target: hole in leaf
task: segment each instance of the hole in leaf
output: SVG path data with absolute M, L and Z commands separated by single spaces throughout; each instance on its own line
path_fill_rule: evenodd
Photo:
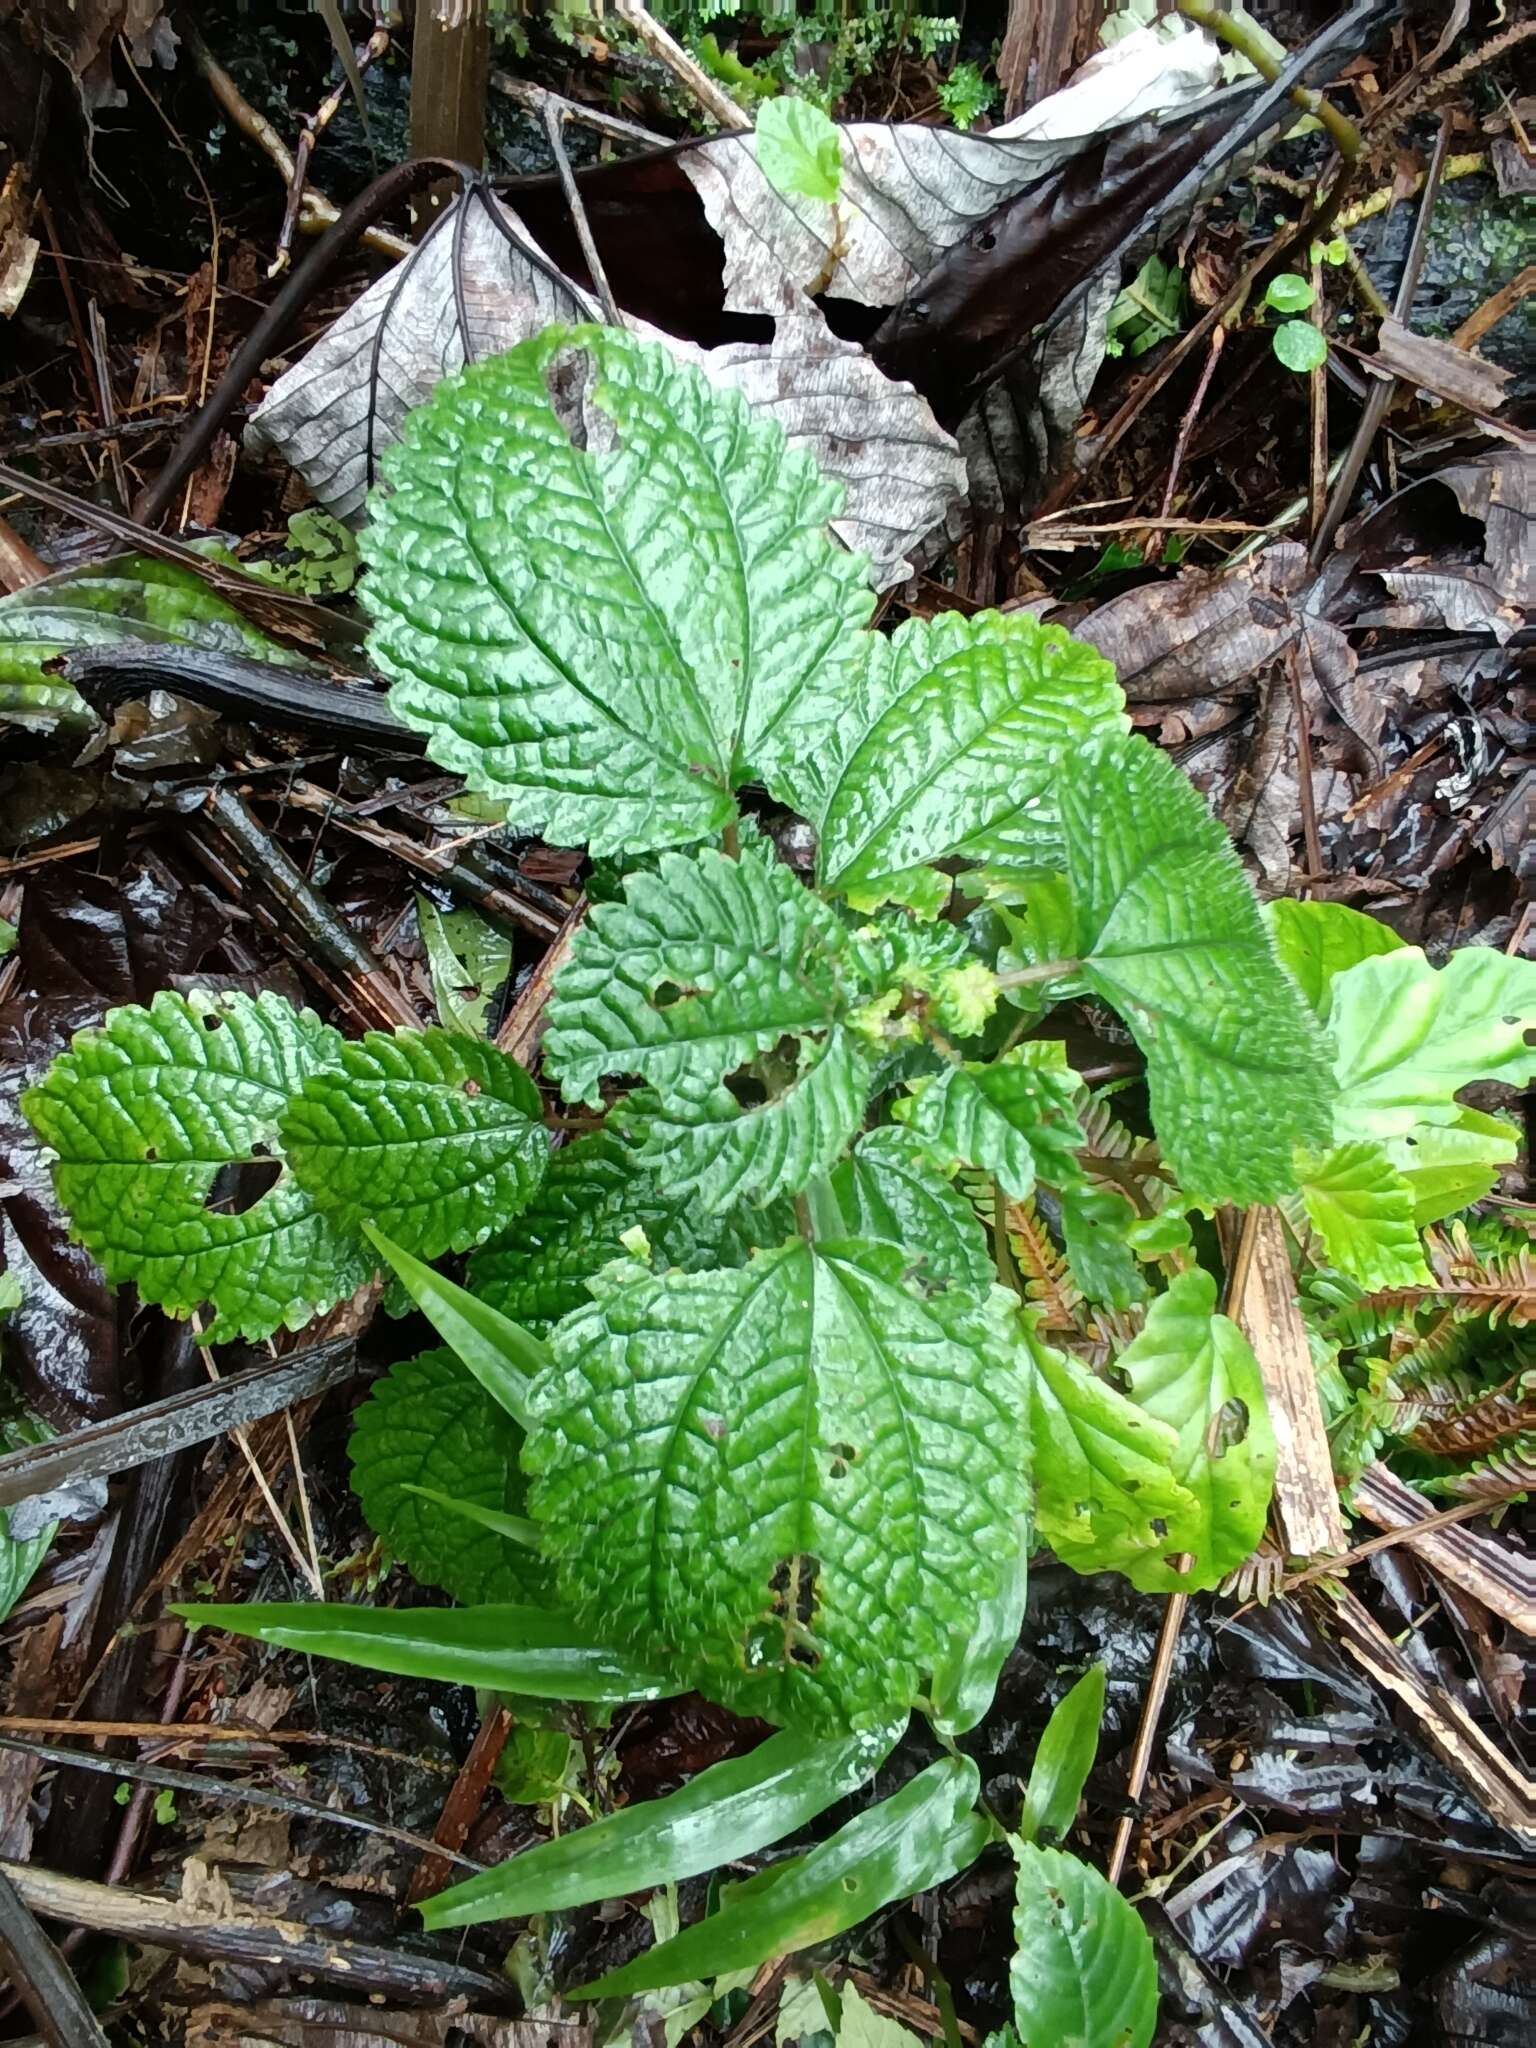
M 846 1875 L 840 1880 L 841 1888 L 848 1894 L 856 1894 L 860 1887 L 860 1881 L 856 1876 Z
M 725 1086 L 742 1109 L 750 1110 L 762 1107 L 768 1101 L 768 1092 L 761 1080 L 747 1069 L 743 1069 L 725 1078 Z
M 790 1661 L 814 1669 L 821 1662 L 821 1654 L 808 1633 L 817 1608 L 817 1580 L 820 1567 L 817 1558 L 802 1553 L 780 1560 L 769 1583 L 774 1596 L 773 1612 L 782 1624 L 785 1649 Z
M 211 1033 L 222 1028 L 223 1018 L 215 1014 L 210 1013 L 204 1015 L 202 1019 L 205 1030 Z
M 155 1163 L 158 1159 L 159 1155 L 156 1147 L 152 1145 L 146 1147 L 143 1156 L 146 1162 Z
M 1234 1396 L 1228 1399 L 1211 1418 L 1206 1431 L 1206 1449 L 1209 1457 L 1218 1458 L 1244 1441 L 1248 1432 L 1249 1412 L 1246 1403 Z
M 667 1010 L 684 1001 L 706 995 L 708 991 L 698 986 L 677 984 L 666 980 L 660 984 L 648 999 L 652 1008 L 659 1010 Z
M 830 1459 L 829 1471 L 831 1477 L 839 1479 L 845 1477 L 850 1466 L 857 1461 L 859 1454 L 857 1448 L 845 1442 L 839 1442 L 829 1446 L 828 1454 Z
M 283 1172 L 283 1161 L 262 1155 L 242 1164 L 220 1167 L 204 1201 L 206 1212 L 235 1216 L 244 1214 L 255 1206 L 276 1184 Z

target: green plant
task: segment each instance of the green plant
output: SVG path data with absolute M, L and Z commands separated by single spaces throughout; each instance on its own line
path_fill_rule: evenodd
M 387 1263 L 449 1347 L 394 1367 L 359 1415 L 354 1478 L 370 1519 L 420 1575 L 471 1603 L 451 1610 L 249 1605 L 185 1609 L 194 1620 L 376 1668 L 603 1706 L 693 1688 L 781 1730 L 750 1755 L 427 1902 L 434 1926 L 551 1909 L 679 1879 L 772 1846 L 870 1778 L 918 1709 L 948 1747 L 984 1714 L 1022 1618 L 1033 1470 L 1038 1527 L 1069 1563 L 1183 1591 L 1216 1585 L 1258 1541 L 1274 1459 L 1258 1366 L 1198 1260 L 1195 1230 L 1218 1204 L 1294 1201 L 1329 1148 L 1457 1127 L 1456 1087 L 1522 1065 L 1502 1018 L 1529 993 L 1515 966 L 1434 969 L 1297 914 L 1271 936 L 1223 832 L 1171 761 L 1129 730 L 1113 671 L 1095 652 L 1025 614 L 946 615 L 877 633 L 861 564 L 829 534 L 839 492 L 743 402 L 622 331 L 557 328 L 444 384 L 410 420 L 363 540 L 372 650 L 398 715 L 517 825 L 627 862 L 623 885 L 587 914 L 550 1000 L 543 1073 L 595 1130 L 549 1159 L 533 1081 L 463 1029 L 344 1040 L 274 999 L 164 995 L 81 1036 L 25 1101 L 81 1234 L 116 1277 L 180 1314 L 211 1299 L 219 1335 L 299 1321 Z M 753 1966 L 963 1869 L 993 1837 L 971 1762 L 953 1752 L 809 1851 L 724 1892 L 717 1911 L 581 1993 L 604 1996 Z M 1127 2041 L 1151 2031 L 1144 1934 L 1101 1883 L 1030 1843 L 1020 1855 L 1021 2030 L 1055 2039 L 1025 1993 L 1103 1964 Z M 1116 1014 L 1143 1054 L 1153 1131 L 1137 1133 L 1073 1071 L 1050 1017 L 1065 1000 Z M 811 877 L 780 860 L 754 789 L 815 827 Z M 237 1214 L 219 1207 L 219 1166 L 265 1162 L 277 1182 Z M 1419 1022 L 1374 1061 L 1356 1018 L 1399 996 Z M 1034 1824 L 1061 1832 L 1063 1764 L 1045 1760 Z M 476 1245 L 464 1288 L 425 1262 Z

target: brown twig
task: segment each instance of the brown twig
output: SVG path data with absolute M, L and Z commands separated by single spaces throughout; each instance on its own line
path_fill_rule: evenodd
M 94 380 L 94 366 L 78 301 L 58 239 L 46 193 L 39 192 L 36 203 L 38 216 L 43 223 L 51 257 L 55 267 L 76 347 L 84 372 L 88 389 Z
M 615 10 L 649 52 L 671 71 L 692 97 L 723 129 L 740 133 L 751 129 L 752 121 L 740 106 L 680 45 L 639 0 L 614 0 Z
M 117 411 L 111 376 L 105 327 L 96 299 L 92 297 L 87 302 L 87 315 L 95 372 L 95 382 L 102 426 L 108 431 L 107 449 L 119 506 L 126 511 L 130 498 L 120 441 L 117 435 Z
M 1317 816 L 1309 714 L 1301 681 L 1299 645 L 1293 640 L 1286 648 L 1283 657 L 1291 705 L 1297 761 L 1298 794 L 1308 875 L 1319 878 L 1325 873 Z
M 531 1063 L 543 1028 L 544 1012 L 556 977 L 570 956 L 575 937 L 586 917 L 588 905 L 584 895 L 571 907 L 560 935 L 550 947 L 512 1003 L 496 1039 L 497 1048 L 527 1065 Z
M 1190 1596 L 1177 1592 L 1168 1595 L 1148 1680 L 1142 1712 L 1127 1774 L 1127 1797 L 1134 1804 L 1141 1799 L 1171 1674 L 1179 1634 Z M 1112 1886 L 1119 1883 L 1137 1817 L 1127 1813 L 1120 1818 L 1106 1871 Z
M 1487 299 L 1450 337 L 1452 345 L 1465 350 L 1473 349 L 1490 330 L 1505 318 L 1527 297 L 1536 292 L 1536 264 L 1528 265 Z
M 1397 379 L 1387 377 L 1372 386 L 1308 555 L 1313 574 L 1319 573 L 1350 504 L 1372 444 L 1397 390 Z M 1449 147 L 1452 120 L 1448 114 L 1442 120 L 1393 307 L 1396 319 L 1408 323 L 1427 247 L 1427 233 Z
M 608 323 L 621 328 L 624 324 L 592 233 L 589 217 L 572 169 L 563 138 L 564 110 L 550 98 L 542 106 L 542 120 L 561 185 L 591 281 L 601 303 Z
M 301 312 L 372 223 L 401 197 L 435 175 L 455 174 L 467 185 L 476 175 L 466 167 L 443 160 L 415 159 L 384 172 L 337 215 L 326 234 L 297 266 L 231 358 L 226 369 L 154 483 L 139 497 L 134 515 L 147 526 L 156 524 L 223 424 L 266 358 L 277 352 L 296 323 Z M 408 253 L 409 245 L 392 245 L 390 254 Z
M 247 101 L 228 72 L 219 63 L 184 13 L 180 19 L 182 38 L 217 103 L 233 125 L 267 155 L 286 185 L 293 183 L 296 160 L 273 124 Z M 352 209 L 338 210 L 330 199 L 310 186 L 304 189 L 297 225 L 307 233 L 321 233 L 331 228 Z M 374 227 L 371 222 L 358 228 L 359 239 L 380 253 L 399 258 L 409 254 L 412 244 L 390 232 Z
M 498 1703 L 486 1715 L 444 1804 L 430 1844 L 421 1844 L 423 1852 L 410 1881 L 407 1898 L 412 1906 L 439 1888 L 448 1880 L 450 1864 L 467 1861 L 458 1853 L 480 1809 L 513 1725 L 511 1713 Z
M 1158 524 L 1163 527 L 1168 524 L 1185 456 L 1224 345 L 1227 327 L 1219 322 L 1213 329 L 1207 355 L 1193 396 L 1180 424 L 1168 477 L 1160 508 Z
M 517 78 L 498 70 L 492 70 L 489 83 L 497 91 L 540 116 L 551 103 L 560 109 L 567 121 L 575 121 L 610 139 L 637 143 L 649 149 L 661 149 L 668 146 L 668 139 L 634 123 L 615 116 L 603 109 L 566 98 L 528 80 Z
M 145 1787 L 169 1790 L 198 1798 L 220 1800 L 376 1835 L 422 1856 L 435 1855 L 440 1862 L 479 1872 L 484 1866 L 456 1852 L 458 1845 L 446 1846 L 414 1833 L 356 1812 L 255 1785 L 231 1782 L 210 1774 L 175 1769 L 157 1764 L 27 1740 L 0 1732 L 0 1749 L 33 1756 L 56 1766 L 116 1777 Z
M 354 80 L 344 77 L 305 123 L 293 155 L 286 201 L 273 262 L 266 271 L 269 279 L 278 275 L 290 265 L 292 239 L 305 200 L 309 163 L 319 139 L 334 118 L 349 90 L 354 90 Z M 390 34 L 382 28 L 374 31 L 367 43 L 355 51 L 355 80 L 360 81 L 363 73 L 390 48 Z

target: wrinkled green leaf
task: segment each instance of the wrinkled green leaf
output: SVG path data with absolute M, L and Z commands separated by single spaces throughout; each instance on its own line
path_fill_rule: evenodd
M 1035 1367 L 1032 1407 L 1037 1528 L 1060 1560 L 1081 1573 L 1123 1568 L 1160 1544 L 1167 1528 L 1194 1515 L 1196 1502 L 1174 1473 L 1180 1449 L 1176 1432 L 1093 1375 L 1083 1363 L 1032 1338 Z
M 1291 1154 L 1295 1143 L 1327 1142 L 1331 1096 L 1320 1030 L 1277 961 L 1250 888 L 1224 831 L 1173 761 L 1138 735 L 1091 740 L 1068 757 L 1060 789 L 1067 867 L 1077 913 L 1078 950 L 1087 984 L 1126 1018 L 1146 1058 L 1153 1119 L 1164 1154 L 1190 1198 L 1206 1203 L 1270 1201 L 1294 1185 Z
M 432 758 L 482 792 L 508 800 L 514 825 L 600 854 L 680 845 L 720 832 L 734 814 L 732 791 L 750 778 L 774 782 L 787 764 L 789 717 L 835 723 L 872 601 L 860 558 L 845 552 L 826 530 L 843 497 L 805 451 L 788 449 L 781 428 L 668 353 L 615 328 L 555 328 L 441 383 L 382 462 L 390 491 L 375 494 L 362 543 L 372 659 L 392 679 L 391 708 L 427 738 Z
M 1420 1124 L 1451 1125 L 1458 1120 L 1457 1090 L 1474 1082 L 1495 1080 L 1520 1088 L 1536 1075 L 1536 1049 L 1526 1039 L 1536 1027 L 1536 962 L 1511 957 L 1489 948 L 1470 947 L 1452 954 L 1442 970 L 1431 967 L 1420 948 L 1406 947 L 1359 963 L 1334 979 L 1331 1019 L 1339 1099 L 1334 1120 L 1335 1138 L 1401 1139 Z
M 990 1171 L 1010 1198 L 1023 1201 L 1034 1188 L 1036 1174 L 1055 1185 L 1079 1180 L 1082 1172 L 1074 1153 L 1086 1141 L 1075 1112 L 1076 1078 L 1012 1057 L 988 1064 L 974 1063 L 952 1066 L 922 1087 L 912 1106 L 908 1127 L 946 1168 L 957 1162 Z
M 641 1163 L 677 1193 L 694 1195 L 707 1212 L 720 1215 L 743 1203 L 765 1204 L 800 1192 L 837 1162 L 863 1118 L 872 1078 L 870 1059 L 846 1028 L 838 1025 L 821 1040 L 801 1040 L 793 1072 L 776 1062 L 772 1094 L 746 1106 L 730 1086 L 689 1078 L 672 1089 L 665 1101 L 649 1090 L 638 1091 L 621 1105 L 614 1120 L 636 1146 Z
M 690 1081 L 716 1084 L 786 1036 L 826 1032 L 875 992 L 870 962 L 847 928 L 775 856 L 772 844 L 753 835 L 735 860 L 712 850 L 662 856 L 655 870 L 626 877 L 623 900 L 594 907 L 556 981 L 544 1045 L 546 1065 L 569 1100 L 599 1104 L 599 1082 L 604 1075 L 639 1075 L 665 1099 Z
M 624 1640 L 664 1647 L 704 1690 L 737 1710 L 812 1728 L 832 1729 L 899 1711 L 917 1698 L 922 1678 L 1011 1567 L 1027 1499 L 1027 1360 L 1009 1299 L 951 1288 L 927 1298 L 904 1281 L 902 1252 L 859 1241 L 814 1248 L 797 1241 L 736 1271 L 634 1278 L 568 1318 L 550 1336 L 555 1363 L 536 1383 L 525 1466 L 535 1478 L 529 1501 L 572 1606 Z
M 522 1429 L 527 1429 L 532 1378 L 548 1366 L 550 1353 L 541 1340 L 493 1307 L 439 1274 L 369 1225 L 364 1226 L 365 1233 L 414 1301 L 483 1389 Z
M 556 1700 L 608 1703 L 663 1698 L 678 1690 L 670 1676 L 628 1652 L 593 1641 L 593 1630 L 566 1615 L 535 1607 L 497 1604 L 464 1608 L 377 1609 L 326 1603 L 176 1604 L 170 1609 L 195 1627 L 214 1628 L 308 1655 L 323 1656 L 391 1675 L 428 1679 Z
M 905 623 L 890 635 L 861 635 L 862 660 L 840 720 L 830 732 L 809 734 L 775 789 L 817 826 L 819 880 L 865 909 L 890 899 L 932 909 L 933 885 L 927 864 L 953 857 L 1055 864 L 1057 768 L 1065 751 L 1096 731 L 1123 725 L 1123 699 L 1110 664 L 1093 650 L 1028 614 L 949 614 Z
M 141 642 L 250 655 L 280 665 L 305 666 L 299 656 L 261 633 L 192 571 L 145 557 L 125 556 L 64 571 L 0 599 L 0 721 L 47 731 L 57 722 L 91 724 L 95 717 L 71 687 L 48 673 L 46 665 L 77 649 Z
M 920 1141 L 899 1126 L 889 1126 L 867 1133 L 830 1177 L 849 1235 L 907 1247 L 925 1281 L 951 1282 L 985 1291 L 995 1276 L 990 1248 L 969 1201 L 933 1166 Z
M 717 1217 L 703 1210 L 697 1199 L 646 1168 L 608 1131 L 577 1140 L 551 1156 L 542 1186 L 522 1215 L 472 1260 L 469 1277 L 472 1294 L 514 1321 L 540 1333 L 591 1298 L 588 1283 L 608 1264 L 627 1255 L 625 1236 L 643 1230 L 653 1267 L 658 1271 L 743 1265 L 752 1249 L 780 1244 L 794 1229 L 793 1214 L 787 1205 L 731 1210 Z M 873 1229 L 852 1234 L 885 1235 Z
M 512 1860 L 424 1901 L 420 1909 L 431 1930 L 554 1912 L 679 1881 L 755 1853 L 799 1829 L 871 1778 L 896 1742 L 904 1724 L 899 1722 L 829 1741 L 786 1730 L 748 1754 L 709 1766 L 676 1792 L 633 1805 L 519 1854 Z
M 717 1912 L 623 1967 L 568 1993 L 573 1998 L 620 1996 L 741 1970 L 831 1939 L 884 1906 L 948 1880 L 973 1862 L 988 1838 L 988 1823 L 971 1810 L 979 1789 L 979 1774 L 970 1759 L 957 1755 L 934 1764 L 889 1799 L 865 1811 L 806 1854 L 726 1889 Z
M 1362 960 L 1400 949 L 1404 943 L 1389 926 L 1341 904 L 1284 898 L 1272 901 L 1263 907 L 1279 960 L 1300 987 L 1314 1013 L 1325 1024 L 1330 1017 L 1333 978 Z
M 549 1152 L 538 1089 L 516 1061 L 489 1045 L 437 1027 L 421 1031 L 373 1032 L 341 1046 L 335 1065 L 311 1075 L 281 1114 L 278 1134 L 296 1181 L 343 1228 L 377 1220 L 404 1248 L 429 1259 L 483 1242 L 523 1208 L 542 1178 Z
M 1193 1498 L 1195 1511 L 1171 1518 L 1155 1549 L 1125 1566 L 1130 1581 L 1144 1591 L 1207 1590 L 1252 1554 L 1263 1532 L 1274 1482 L 1275 1444 L 1260 1370 L 1245 1337 L 1234 1322 L 1215 1311 L 1216 1282 L 1200 1268 L 1180 1273 L 1149 1307 L 1144 1328 L 1116 1360 L 1135 1400 L 1152 1419 L 1172 1429 L 1179 1439 L 1173 1474 Z M 1169 1560 L 1188 1553 L 1189 1569 L 1177 1572 Z
M 464 1605 L 528 1600 L 545 1576 L 540 1560 L 508 1539 L 438 1507 L 408 1488 L 424 1488 L 503 1513 L 521 1506 L 524 1492 L 519 1463 L 522 1432 L 449 1350 L 435 1350 L 393 1365 L 356 1412 L 349 1446 L 352 1485 L 370 1527 L 421 1583 L 440 1587 Z
M 1067 1839 L 1097 1750 L 1108 1675 L 1104 1664 L 1095 1664 L 1077 1681 L 1053 1710 L 1039 1741 L 1031 1767 L 1019 1830 L 1022 1841 L 1048 1846 Z
M 798 196 L 825 203 L 837 201 L 843 172 L 838 128 L 820 108 L 788 93 L 768 100 L 758 110 L 755 126 L 757 163 L 765 178 L 782 196 Z
M 1020 2048 L 1149 2048 L 1157 2013 L 1157 1968 L 1151 1941 L 1134 1908 L 1097 1870 L 1062 1852 L 1021 1843 L 1016 1848 L 1015 1954 L 1009 1972 Z
M 442 912 L 425 894 L 416 895 L 417 921 L 427 953 L 440 1021 L 444 1027 L 476 1040 L 486 1038 L 491 998 L 506 981 L 512 965 L 512 941 L 487 920 L 466 908 Z
M 1059 1190 L 1064 1249 L 1074 1281 L 1088 1299 L 1123 1311 L 1146 1298 L 1147 1287 L 1128 1233 L 1139 1221 L 1124 1194 L 1117 1189 L 1084 1183 Z
M 1356 1140 L 1321 1154 L 1300 1153 L 1297 1163 L 1301 1199 L 1330 1263 L 1368 1288 L 1410 1286 L 1430 1280 L 1414 1221 L 1414 1192 L 1377 1143 Z
M 143 1299 L 182 1317 L 210 1302 L 216 1310 L 207 1341 L 265 1337 L 279 1327 L 297 1328 L 357 1290 L 374 1264 L 360 1238 L 325 1214 L 288 1169 L 253 1204 L 233 1214 L 223 1168 L 279 1157 L 278 1128 L 284 1107 L 312 1075 L 340 1067 L 344 1043 L 338 1033 L 274 995 L 159 993 L 149 1007 L 109 1011 L 103 1027 L 82 1031 L 21 1103 L 37 1135 L 56 1152 L 55 1184 L 76 1232 L 114 1283 L 133 1281 Z

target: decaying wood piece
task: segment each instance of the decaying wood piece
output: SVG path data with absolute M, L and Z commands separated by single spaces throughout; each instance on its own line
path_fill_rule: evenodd
M 117 1475 L 276 1412 L 341 1382 L 356 1370 L 355 1339 L 349 1336 L 298 1351 L 245 1373 L 158 1400 L 129 1413 L 0 1457 L 0 1506 L 6 1506 L 79 1480 Z
M 1402 1532 L 1402 1541 L 1436 1574 L 1462 1589 L 1525 1636 L 1536 1636 L 1536 1560 L 1483 1531 L 1462 1524 L 1417 1530 L 1413 1526 L 1432 1514 L 1426 1502 L 1378 1460 L 1365 1468 L 1350 1499 L 1354 1509 L 1381 1529 Z
M 1345 1589 L 1327 1608 L 1328 1624 L 1352 1658 L 1374 1681 L 1404 1705 L 1423 1737 L 1492 1820 L 1531 1845 L 1536 1845 L 1536 1784 L 1484 1734 L 1457 1700 L 1440 1688 L 1427 1684 L 1362 1603 Z
M 1275 1518 L 1286 1555 L 1305 1558 L 1348 1548 L 1305 1327 L 1299 1310 L 1280 1213 L 1270 1206 L 1256 1205 L 1248 1210 L 1234 1266 L 1230 1311 L 1252 1346 L 1261 1371 L 1276 1443 Z
M 0 1861 L 0 1870 L 32 1913 L 176 1954 L 250 1968 L 275 1969 L 349 1990 L 354 1996 L 383 1997 L 434 2004 L 461 1996 L 498 2011 L 517 1996 L 509 1980 L 486 1971 L 404 1948 L 327 1939 L 301 1923 L 242 1913 L 223 1887 L 227 1905 L 213 1908 L 186 1897 L 174 1900 L 70 1877 L 35 1866 Z M 193 1858 L 187 1869 L 211 1890 L 219 1890 L 219 1881 Z
M 42 2037 L 53 2048 L 107 2048 L 107 2037 L 55 1947 L 37 1924 L 13 1884 L 0 1873 L 0 1960 L 10 1981 L 42 2030 Z
M 1469 349 L 1446 340 L 1419 335 L 1390 315 L 1379 324 L 1375 365 L 1477 415 L 1497 412 L 1503 405 L 1513 372 L 1472 353 Z

